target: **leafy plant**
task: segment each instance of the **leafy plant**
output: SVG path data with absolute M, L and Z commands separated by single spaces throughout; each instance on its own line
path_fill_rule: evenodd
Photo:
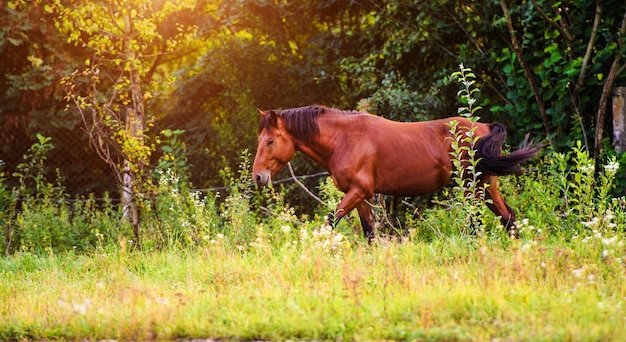
M 459 70 L 451 75 L 463 86 L 458 92 L 462 105 L 458 110 L 459 115 L 469 120 L 470 127 L 459 126 L 459 121 L 455 120 L 449 123 L 450 132 L 452 136 L 450 140 L 452 150 L 450 153 L 453 165 L 452 178 L 454 185 L 454 194 L 453 205 L 458 211 L 459 223 L 468 231 L 479 232 L 485 228 L 478 216 L 485 199 L 485 185 L 480 182 L 481 172 L 476 170 L 479 161 L 476 157 L 476 151 L 474 147 L 479 137 L 475 134 L 476 130 L 475 124 L 480 118 L 474 114 L 482 107 L 476 105 L 476 94 L 480 91 L 475 85 L 475 74 L 469 69 L 460 64 Z

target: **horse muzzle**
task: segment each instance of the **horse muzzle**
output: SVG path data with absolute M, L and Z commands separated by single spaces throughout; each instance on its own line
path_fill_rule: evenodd
M 265 171 L 254 173 L 254 177 L 253 177 L 256 184 L 260 186 L 265 186 L 269 184 L 271 180 L 271 176 L 269 170 Z

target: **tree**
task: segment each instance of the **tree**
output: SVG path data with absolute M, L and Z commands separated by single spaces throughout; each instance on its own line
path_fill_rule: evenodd
M 170 58 L 178 58 L 186 43 L 194 39 L 195 27 L 172 21 L 171 17 L 193 9 L 194 1 L 181 1 L 174 3 L 162 1 L 151 2 L 127 0 L 103 1 L 80 1 L 67 4 L 60 0 L 45 2 L 44 7 L 46 11 L 55 15 L 55 26 L 67 41 L 88 52 L 89 57 L 83 61 L 84 65 L 62 80 L 61 84 L 65 86 L 67 91 L 66 99 L 73 104 L 72 109 L 79 113 L 91 141 L 91 145 L 102 159 L 112 168 L 122 189 L 123 214 L 130 220 L 133 227 L 136 243 L 140 244 L 140 215 L 137 197 L 142 194 L 143 186 L 150 183 L 147 167 L 154 149 L 155 138 L 149 134 L 153 119 L 159 115 L 145 108 L 150 108 L 152 98 L 158 94 L 167 91 L 169 82 L 166 75 L 158 75 L 158 68 Z
M 593 143 L 594 154 L 597 158 L 602 147 L 602 139 L 605 128 L 605 113 L 615 79 L 626 70 L 621 60 L 626 56 L 624 37 L 626 26 L 626 4 L 622 1 L 602 1 L 568 2 L 531 0 L 509 8 L 506 0 L 499 0 L 511 39 L 510 50 L 517 60 L 523 71 L 525 80 L 514 95 L 521 95 L 524 83 L 530 89 L 542 118 L 546 136 L 551 139 L 556 138 L 556 146 L 566 144 L 573 139 L 584 138 L 585 142 Z M 505 73 L 519 81 L 521 76 L 510 63 Z M 587 131 L 595 130 L 594 139 L 587 139 Z

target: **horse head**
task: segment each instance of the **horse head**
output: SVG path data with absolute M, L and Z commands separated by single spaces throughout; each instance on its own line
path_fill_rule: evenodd
M 282 120 L 277 113 L 273 111 L 269 111 L 269 113 L 259 110 L 261 121 L 259 125 L 258 136 L 258 145 L 253 166 L 253 177 L 255 182 L 259 185 L 266 185 L 270 182 L 272 177 L 281 170 L 292 158 L 296 150 L 295 141 L 293 137 L 285 128 Z

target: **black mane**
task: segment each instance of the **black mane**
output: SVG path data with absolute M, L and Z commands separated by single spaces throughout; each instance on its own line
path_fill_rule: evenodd
M 297 139 L 304 143 L 310 143 L 319 133 L 319 127 L 316 119 L 321 115 L 330 113 L 341 114 L 353 114 L 358 112 L 352 111 L 344 111 L 319 105 L 310 106 L 278 110 L 272 110 L 279 118 L 283 120 L 287 131 Z M 269 114 L 264 116 L 259 125 L 258 133 L 260 133 L 266 129 L 270 129 L 271 125 L 269 121 Z

